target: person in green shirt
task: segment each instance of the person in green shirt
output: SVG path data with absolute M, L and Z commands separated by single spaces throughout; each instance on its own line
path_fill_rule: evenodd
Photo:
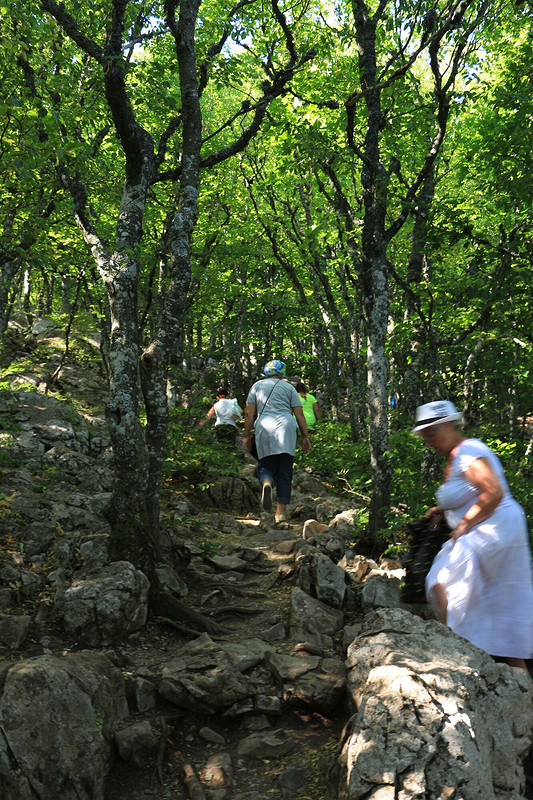
M 309 432 L 314 432 L 316 423 L 321 417 L 321 412 L 315 396 L 310 393 L 307 387 L 304 383 L 301 382 L 296 384 L 296 390 L 299 395 L 302 402 L 303 411 Z

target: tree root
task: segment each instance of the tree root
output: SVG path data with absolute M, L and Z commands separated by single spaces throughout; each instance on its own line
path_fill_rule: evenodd
M 162 624 L 165 624 L 185 635 L 196 637 L 200 636 L 204 631 L 198 630 L 190 627 L 178 622 L 165 617 L 157 617 L 157 621 Z
M 247 615 L 251 615 L 263 613 L 266 610 L 263 608 L 252 608 L 240 606 L 233 605 L 229 605 L 222 608 L 214 610 L 213 613 L 217 616 L 228 614 Z
M 263 574 L 267 574 L 271 572 L 273 567 L 269 565 L 264 567 L 260 567 L 259 565 L 254 565 L 248 562 L 247 566 L 247 570 L 248 570 L 252 572 Z
M 164 781 L 163 772 L 163 763 L 168 733 L 167 723 L 164 717 L 160 717 L 161 732 L 153 779 L 152 780 L 152 789 L 155 782 L 155 775 L 157 774 L 160 786 L 163 786 Z
M 168 621 L 173 620 L 179 624 L 190 623 L 196 628 L 204 632 L 215 635 L 222 635 L 232 633 L 229 629 L 225 628 L 214 621 L 199 613 L 190 607 L 179 601 L 175 596 L 161 592 L 157 592 L 152 599 L 151 607 L 154 613 L 167 619 Z
M 266 597 L 268 596 L 266 592 L 258 590 L 247 589 L 243 589 L 239 587 L 233 586 L 227 586 L 229 591 L 242 597 Z

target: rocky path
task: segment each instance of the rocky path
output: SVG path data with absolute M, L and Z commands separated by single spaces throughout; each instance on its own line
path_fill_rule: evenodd
M 358 512 L 304 470 L 296 471 L 290 521 L 280 529 L 271 515 L 259 514 L 259 493 L 253 464 L 205 489 L 168 492 L 164 522 L 191 556 L 185 573 L 167 579 L 189 608 L 202 614 L 209 632 L 191 618 L 179 624 L 153 616 L 139 620 L 147 603 L 146 578 L 129 564 L 108 564 L 108 531 L 102 514 L 111 486 L 109 442 L 102 417 L 76 414 L 71 406 L 37 391 L 15 390 L 19 380 L 27 385 L 32 375 L 14 375 L 14 389 L 0 392 L 0 792 L 2 800 L 262 800 L 269 798 L 324 800 L 340 796 L 330 785 L 348 786 L 342 760 L 337 758 L 342 742 L 352 763 L 361 765 L 346 796 L 388 799 L 430 796 L 452 797 L 448 777 L 464 788 L 463 800 L 533 798 L 531 776 L 522 791 L 521 762 L 531 729 L 531 686 L 444 627 L 399 608 L 400 565 L 382 560 L 379 565 L 357 554 L 354 543 Z M 366 713 L 350 715 L 356 696 Z M 533 774 L 530 756 L 526 776 Z
M 344 701 L 326 713 L 309 706 L 293 707 L 283 702 L 262 711 L 244 707 L 212 716 L 169 709 L 168 704 L 158 702 L 150 712 L 139 715 L 144 721 L 148 720 L 159 738 L 156 751 L 136 769 L 131 763 L 117 762 L 106 783 L 106 800 L 142 800 L 168 798 L 175 800 L 263 800 L 274 797 L 320 800 L 326 797 L 327 773 L 331 758 L 339 746 L 341 730 L 349 712 Z M 208 537 L 204 548 L 213 555 L 204 555 L 202 567 L 207 571 L 199 578 L 195 559 L 192 570 L 185 578 L 193 605 L 229 631 L 223 635 L 209 637 L 219 644 L 244 643 L 258 639 L 270 644 L 277 653 L 305 658 L 309 653 L 304 644 L 287 639 L 290 594 L 294 586 L 294 541 L 302 532 L 302 522 L 288 523 L 284 531 L 274 527 L 270 515 L 249 514 L 245 517 L 234 517 L 227 514 L 207 513 L 196 519 Z M 185 637 L 168 622 L 155 618 L 132 642 L 123 646 L 120 655 L 134 674 L 154 679 L 193 636 Z M 260 665 L 256 670 L 257 681 L 269 684 L 270 698 L 279 698 L 279 687 Z M 342 642 L 337 641 L 327 655 L 343 660 Z M 247 559 L 248 568 L 242 569 L 242 555 Z
M 283 703 L 262 712 L 253 709 L 235 708 L 232 712 L 206 716 L 175 710 L 160 702 L 149 712 L 138 715 L 144 720 L 148 719 L 159 738 L 156 751 L 137 770 L 129 763 L 116 764 L 107 780 L 106 800 L 142 800 L 168 798 L 175 800 L 261 800 L 274 797 L 321 799 L 326 796 L 327 772 L 331 757 L 338 747 L 341 729 L 348 715 L 345 701 L 327 713 L 308 707 L 295 708 Z M 276 529 L 268 515 L 260 516 L 233 517 L 227 514 L 207 513 L 197 518 L 212 544 L 213 556 L 205 556 L 203 577 L 199 579 L 196 570 L 185 576 L 192 605 L 228 629 L 228 633 L 210 638 L 221 644 L 246 642 L 254 638 L 269 642 L 278 653 L 303 657 L 309 654 L 304 646 L 287 639 L 287 624 L 294 569 L 294 537 L 301 537 L 302 523 L 288 523 L 285 530 Z M 192 638 L 186 638 L 169 623 L 157 618 L 120 650 L 120 656 L 135 673 L 153 678 Z M 331 656 L 342 658 L 342 643 L 337 642 Z M 279 697 L 280 686 L 270 685 L 271 697 Z M 248 569 L 242 569 L 242 554 L 248 559 Z M 257 680 L 265 682 L 264 673 Z M 271 675 L 265 680 L 272 685 Z
M 108 530 L 102 514 L 111 489 L 110 444 L 102 414 L 76 413 L 71 404 L 44 393 L 43 368 L 39 364 L 9 373 L 10 389 L 0 392 L 0 618 L 0 736 L 0 778 L 8 800 L 36 796 L 66 799 L 72 788 L 56 789 L 63 777 L 48 769 L 41 788 L 30 791 L 25 780 L 40 782 L 38 760 L 56 759 L 64 774 L 65 787 L 80 784 L 74 796 L 102 800 L 262 800 L 268 797 L 325 798 L 329 758 L 338 746 L 340 731 L 348 713 L 343 693 L 343 624 L 356 614 L 341 611 L 342 599 L 325 623 L 327 632 L 314 635 L 308 630 L 315 614 L 304 606 L 290 608 L 295 586 L 295 547 L 302 544 L 303 525 L 321 502 L 324 521 L 346 508 L 311 476 L 302 472 L 292 508 L 295 517 L 282 529 L 274 527 L 273 516 L 259 514 L 259 494 L 252 463 L 244 467 L 242 475 L 192 498 L 176 490 L 169 498 L 165 521 L 191 553 L 189 568 L 179 579 L 183 602 L 209 619 L 215 632 L 207 633 L 187 620 L 181 625 L 149 615 L 147 623 L 122 636 L 104 601 L 85 629 L 76 622 L 77 607 L 68 624 L 67 601 L 73 586 L 95 587 L 96 598 L 105 581 L 116 581 L 107 557 Z M 68 676 L 62 670 L 71 655 L 86 677 L 103 654 L 115 667 L 126 684 L 127 708 L 116 730 L 100 711 L 81 718 L 62 696 L 65 680 L 73 692 L 81 680 L 78 673 Z M 61 374 L 62 390 L 76 396 L 101 398 L 89 372 L 66 364 Z M 190 706 L 176 695 L 179 668 L 197 701 Z M 49 326 L 34 329 L 40 344 L 53 350 L 57 331 Z M 27 724 L 27 736 L 39 741 L 39 756 L 22 735 L 17 716 Z M 101 733 L 114 758 L 108 773 L 102 748 Z M 42 684 L 27 671 L 12 668 L 29 663 Z M 90 763 L 94 752 L 103 756 L 101 768 Z M 202 653 L 182 663 L 197 643 Z M 299 630 L 294 632 L 294 615 L 301 615 Z M 129 606 L 127 625 L 137 612 Z M 240 495 L 227 498 L 227 492 L 241 489 Z M 216 508 L 238 509 L 231 514 Z

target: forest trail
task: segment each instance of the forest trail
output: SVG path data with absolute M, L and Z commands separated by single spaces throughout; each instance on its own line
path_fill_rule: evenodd
M 235 717 L 203 717 L 178 711 L 169 713 L 168 705 L 154 708 L 149 720 L 160 735 L 160 747 L 155 757 L 140 770 L 132 772 L 131 765 L 117 763 L 107 781 L 106 800 L 231 800 L 264 800 L 278 797 L 322 800 L 326 796 L 327 772 L 330 760 L 338 748 L 340 733 L 350 711 L 342 702 L 334 715 L 325 715 L 313 710 L 295 709 L 283 704 L 278 716 L 247 714 Z M 228 633 L 212 639 L 222 642 L 240 642 L 269 634 L 275 626 L 286 625 L 292 587 L 293 558 L 289 536 L 302 533 L 301 521 L 284 523 L 287 540 L 274 524 L 273 514 L 250 513 L 244 516 L 208 512 L 200 515 L 206 549 L 216 553 L 216 560 L 206 556 L 207 563 L 218 563 L 246 550 L 250 566 L 241 579 L 233 573 L 229 580 L 220 580 L 220 571 L 215 571 L 201 585 L 185 577 L 190 592 L 188 603 L 228 629 Z M 156 674 L 191 637 L 185 637 L 168 621 L 152 618 L 146 628 L 136 635 L 134 644 L 125 644 L 121 652 L 132 669 Z M 294 744 L 294 750 L 288 754 L 246 757 L 239 753 L 239 745 L 246 737 L 272 735 Z M 277 652 L 295 655 L 307 655 L 305 648 L 283 638 L 275 642 Z M 342 642 L 337 642 L 335 652 L 328 654 L 343 660 Z M 266 541 L 274 531 L 274 540 Z M 184 775 L 190 776 L 186 787 Z
M 156 704 L 131 714 L 123 724 L 146 723 L 151 730 L 151 746 L 140 753 L 139 764 L 116 756 L 105 782 L 104 800 L 266 800 L 273 797 L 300 800 L 325 800 L 328 796 L 328 769 L 338 752 L 342 729 L 352 713 L 345 695 L 328 714 L 304 704 L 297 707 L 283 699 L 287 684 L 276 684 L 272 674 L 252 657 L 243 670 L 281 699 L 279 706 L 262 711 L 244 706 L 209 715 L 189 712 L 164 700 L 157 691 L 166 666 L 206 634 L 187 620 L 181 626 L 151 614 L 146 625 L 133 634 L 98 648 L 120 669 L 130 693 L 136 678 L 151 686 Z M 306 519 L 329 520 L 352 506 L 336 496 L 311 473 L 301 468 L 295 470 L 295 490 L 287 524 L 275 526 L 273 513 L 262 513 L 254 462 L 245 456 L 239 471 L 253 498 L 254 508 L 248 513 L 228 513 L 207 500 L 199 481 L 168 481 L 161 518 L 190 551 L 190 565 L 181 576 L 184 602 L 223 630 L 209 635 L 216 644 L 237 646 L 255 639 L 270 644 L 277 654 L 296 657 L 316 656 L 320 648 L 289 635 L 290 598 L 299 583 L 293 551 L 303 543 Z M 40 612 L 52 608 L 54 592 L 51 578 L 55 563 L 46 555 L 56 542 L 45 542 L 38 554 L 41 566 L 35 567 L 24 537 L 40 507 L 65 511 L 68 496 L 80 520 L 65 577 L 72 581 L 80 564 L 78 545 L 100 537 L 98 516 L 87 515 L 88 534 L 83 525 L 81 496 L 90 496 L 93 510 L 109 491 L 109 473 L 103 416 L 90 409 L 82 414 L 100 441 L 99 457 L 69 448 L 83 445 L 86 429 L 74 429 L 75 415 L 71 404 L 27 389 L 27 385 L 41 386 L 43 368 L 37 363 L 33 373 L 28 366 L 9 375 L 12 393 L 4 391 L 2 414 L 2 444 L 17 439 L 32 447 L 25 462 L 6 462 L 1 471 L 3 498 L 0 521 L 4 557 L 17 578 L 6 577 L 2 591 L 13 600 L 11 610 L 33 616 L 27 639 L 12 652 L 0 647 L 4 658 L 14 662 L 48 653 L 60 658 L 88 647 L 67 637 L 60 615 L 42 619 Z M 346 637 L 341 626 L 321 655 L 344 664 Z M 344 609 L 344 626 L 356 628 L 362 617 L 357 589 Z M 87 397 L 84 369 L 63 375 L 63 390 L 84 389 L 79 395 Z M 38 423 L 31 417 L 29 400 L 23 413 L 19 403 L 25 391 L 45 415 Z M 24 579 L 42 578 L 42 592 L 24 599 Z M 101 409 L 102 390 L 97 381 L 88 388 Z M 18 495 L 27 497 L 27 506 L 19 504 L 12 515 L 10 503 Z M 68 537 L 60 527 L 56 537 L 64 545 Z M 354 531 L 350 526 L 344 542 L 352 542 Z M 533 783 L 530 778 L 526 797 L 533 798 Z M 531 756 L 528 775 L 533 775 Z
M 329 756 L 335 752 L 348 712 L 342 705 L 330 716 L 311 710 L 296 709 L 283 703 L 276 713 L 203 716 L 187 712 L 162 700 L 155 691 L 155 707 L 131 715 L 123 724 L 140 721 L 149 723 L 157 741 L 157 749 L 143 754 L 142 763 L 137 766 L 116 756 L 105 783 L 105 800 L 262 800 L 273 797 L 290 797 L 323 800 Z M 243 455 L 240 464 L 256 501 L 254 511 L 237 515 L 219 511 L 202 493 L 199 497 L 196 481 L 168 483 L 162 519 L 191 552 L 190 568 L 182 575 L 185 603 L 224 629 L 224 635 L 212 634 L 214 642 L 237 643 L 266 636 L 277 653 L 291 654 L 296 644 L 287 638 L 290 595 L 293 589 L 294 541 L 301 537 L 305 515 L 276 528 L 273 514 L 260 513 L 260 497 L 253 459 Z M 50 365 L 56 364 L 65 336 L 55 326 L 34 323 L 42 356 L 2 371 L 9 388 L 5 394 L 2 427 L 4 449 L 20 435 L 30 448 L 20 450 L 18 460 L 1 471 L 3 494 L 10 499 L 20 489 L 28 490 L 28 521 L 49 503 L 64 502 L 72 491 L 104 498 L 109 485 L 109 458 L 75 454 L 81 434 L 69 425 L 77 416 L 66 397 L 77 398 L 92 435 L 102 437 L 104 453 L 106 430 L 103 414 L 106 387 L 91 359 L 89 365 L 73 365 L 68 357 L 62 367 L 58 399 L 43 383 L 42 351 L 46 350 Z M 204 632 L 150 615 L 146 625 L 136 633 L 100 648 L 121 671 L 127 683 L 141 675 L 155 688 L 167 663 Z M 50 609 L 54 592 L 48 584 L 43 594 L 26 603 L 20 594 L 12 597 L 14 613 L 30 613 L 34 619 L 28 636 L 14 652 L 0 646 L 5 658 L 16 661 L 48 654 L 61 657 L 88 647 L 67 637 L 60 614 L 35 618 L 36 608 Z M 18 570 L 28 574 L 34 569 L 21 554 L 24 546 L 12 531 L 10 516 L 4 514 L 2 533 L 3 556 Z M 240 751 L 243 739 L 268 737 L 290 743 L 292 747 L 246 757 Z M 39 419 L 17 399 L 21 386 L 24 398 L 38 398 Z M 16 326 L 13 347 L 20 346 L 20 359 L 26 359 L 25 334 Z M 242 555 L 247 569 L 231 570 L 231 559 Z M 343 661 L 342 643 L 337 636 L 331 655 Z M 44 561 L 43 579 L 51 568 Z M 280 686 L 272 688 L 272 694 L 281 693 Z M 297 655 L 307 654 L 301 646 Z

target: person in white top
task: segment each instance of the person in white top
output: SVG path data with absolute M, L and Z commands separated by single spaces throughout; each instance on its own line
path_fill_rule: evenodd
M 463 437 L 458 424 L 463 416 L 450 401 L 435 401 L 418 407 L 413 433 L 420 436 L 427 445 L 446 458 L 443 481 L 436 493 L 438 505 L 428 510 L 427 516 L 444 515 L 451 530 L 450 537 L 436 556 L 426 578 L 426 596 L 438 619 L 458 634 L 498 659 L 527 670 L 525 660 L 533 657 L 533 583 L 531 569 L 531 553 L 524 510 L 511 495 L 499 458 L 481 440 Z
M 217 400 L 207 413 L 206 418 L 199 423 L 200 428 L 215 415 L 215 434 L 217 441 L 226 442 L 235 446 L 238 429 L 235 421 L 243 419 L 242 410 L 238 404 L 237 399 L 228 397 L 228 392 L 222 385 L 216 389 L 216 396 Z

